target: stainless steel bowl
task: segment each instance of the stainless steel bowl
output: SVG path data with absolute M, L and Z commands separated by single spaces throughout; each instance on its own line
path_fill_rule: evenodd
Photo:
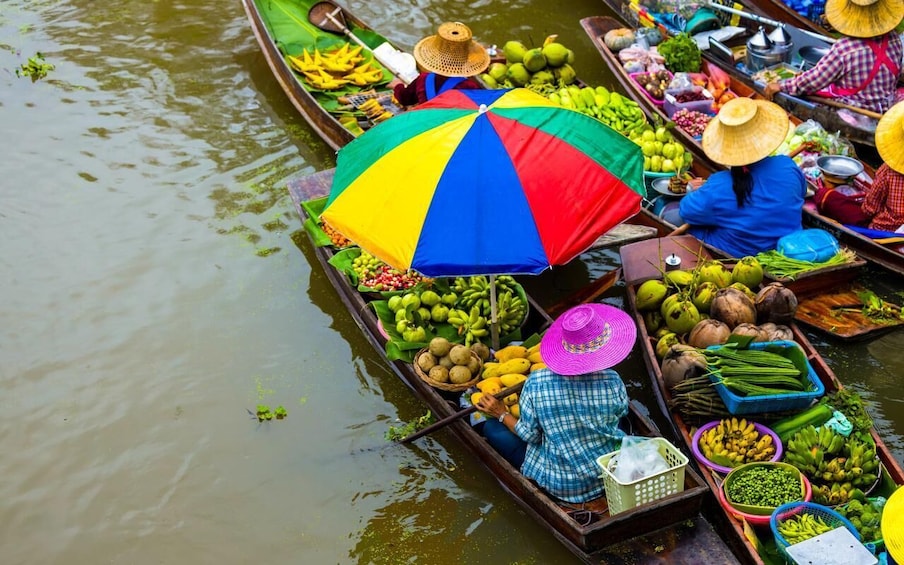
M 837 179 L 845 181 L 856 176 L 864 170 L 863 164 L 857 159 L 839 155 L 824 155 L 817 158 L 817 165 L 824 175 Z

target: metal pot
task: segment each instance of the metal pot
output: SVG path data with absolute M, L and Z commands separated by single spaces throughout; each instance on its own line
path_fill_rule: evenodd
M 748 69 L 753 72 L 761 70 L 767 67 L 785 62 L 789 53 L 780 51 L 769 51 L 764 53 L 760 53 L 752 50 L 748 47 L 746 54 L 746 59 L 745 63 Z
M 746 65 L 750 71 L 754 72 L 770 66 L 790 62 L 793 43 L 783 27 L 779 26 L 771 34 L 767 35 L 762 27 L 747 41 L 746 58 Z

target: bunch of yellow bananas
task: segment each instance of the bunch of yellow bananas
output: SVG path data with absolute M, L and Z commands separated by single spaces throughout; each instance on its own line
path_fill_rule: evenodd
M 376 98 L 370 98 L 362 103 L 357 109 L 362 110 L 365 114 L 372 122 L 377 123 L 381 122 L 393 116 L 393 114 L 384 107 L 382 105 Z
M 699 448 L 706 458 L 719 465 L 726 467 L 734 467 L 747 462 L 770 460 L 775 453 L 775 447 L 769 434 L 761 434 L 757 431 L 753 422 L 733 417 L 729 419 L 724 419 L 701 435 L 699 443 Z
M 315 88 L 322 90 L 334 90 L 349 84 L 353 84 L 357 86 L 366 86 L 383 81 L 383 69 L 371 60 L 366 61 L 362 53 L 363 48 L 359 46 L 352 47 L 350 43 L 346 42 L 341 47 L 321 53 L 316 47 L 313 53 L 304 48 L 300 57 L 289 55 L 287 59 L 291 67 L 305 77 L 306 82 Z

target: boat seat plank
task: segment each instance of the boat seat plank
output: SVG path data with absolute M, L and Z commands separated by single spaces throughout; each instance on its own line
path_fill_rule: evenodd
M 853 285 L 828 292 L 806 297 L 800 300 L 795 315 L 795 320 L 818 329 L 839 338 L 860 338 L 878 332 L 884 332 L 899 326 L 904 325 L 904 321 L 890 321 L 886 323 L 878 323 L 863 315 L 859 310 L 862 305 L 856 293 L 864 291 L 863 287 Z
M 590 249 L 603 249 L 616 247 L 656 237 L 659 234 L 657 229 L 649 226 L 645 226 L 628 224 L 623 223 L 616 226 L 601 236 L 591 245 Z

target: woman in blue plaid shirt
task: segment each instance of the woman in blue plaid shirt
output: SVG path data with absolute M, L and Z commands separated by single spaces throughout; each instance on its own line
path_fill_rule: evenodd
M 491 395 L 484 395 L 476 406 L 488 416 L 482 432 L 488 441 L 513 465 L 553 496 L 568 503 L 582 504 L 600 498 L 605 490 L 596 461 L 599 456 L 619 449 L 624 432 L 618 428 L 619 420 L 628 412 L 628 398 L 625 386 L 617 372 L 610 368 L 627 358 L 636 340 L 636 327 L 631 317 L 617 308 L 601 304 L 584 304 L 565 312 L 548 330 L 541 341 L 540 354 L 548 368 L 533 372 L 526 381 L 519 399 L 520 419 L 510 415 L 503 403 Z

